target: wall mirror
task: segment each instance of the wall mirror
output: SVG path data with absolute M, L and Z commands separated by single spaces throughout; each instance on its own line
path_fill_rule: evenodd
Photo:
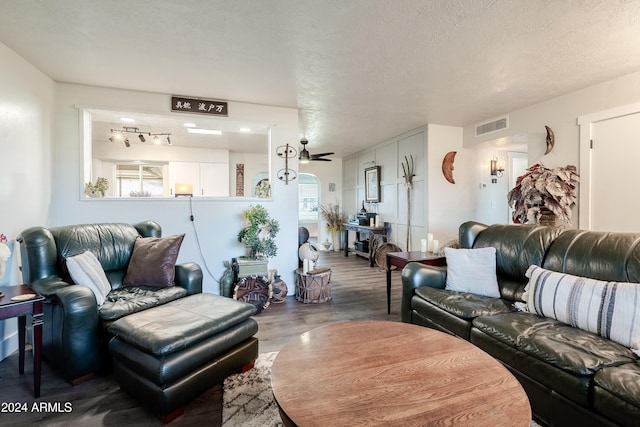
M 159 115 L 95 109 L 83 109 L 84 132 L 85 170 L 83 186 L 85 197 L 105 197 L 126 198 L 191 196 L 196 197 L 270 197 L 269 168 L 270 126 L 265 123 L 220 117 L 213 118 L 205 116 L 178 114 Z M 97 178 L 106 178 L 108 189 L 96 188 Z

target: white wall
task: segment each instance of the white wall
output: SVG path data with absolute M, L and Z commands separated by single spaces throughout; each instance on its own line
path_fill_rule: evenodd
M 272 200 L 244 198 L 225 199 L 177 198 L 166 200 L 157 199 L 137 200 L 91 199 L 82 197 L 82 160 L 81 121 L 78 107 L 85 106 L 115 110 L 166 114 L 170 106 L 170 95 L 129 91 L 59 83 L 55 114 L 54 152 L 52 214 L 49 225 L 62 225 L 84 223 L 117 221 L 131 223 L 147 220 L 157 221 L 163 228 L 163 235 L 187 233 L 177 262 L 196 261 L 202 266 L 205 274 L 204 292 L 219 293 L 218 281 L 224 269 L 223 261 L 245 254 L 245 249 L 237 240 L 237 234 L 244 225 L 240 213 L 251 204 L 262 204 L 281 225 L 281 230 L 277 237 L 278 255 L 269 261 L 269 267 L 277 269 L 286 283 L 293 285 L 293 272 L 297 266 L 297 185 L 286 185 L 274 177 L 277 170 L 284 166 L 283 160 L 276 155 L 275 147 L 298 139 L 298 115 L 295 109 L 229 102 L 229 117 L 272 123 L 272 144 L 270 158 L 272 169 Z M 197 244 L 195 229 L 202 249 L 202 259 Z M 195 220 L 192 224 L 189 218 L 192 208 Z M 215 97 L 215 94 L 202 94 L 203 97 Z M 297 169 L 297 164 L 289 165 Z
M 0 231 L 12 241 L 24 229 L 32 225 L 46 223 L 51 197 L 51 120 L 55 88 L 54 82 L 0 42 L 0 133 Z M 15 318 L 5 321 L 0 321 L 0 361 L 17 349 L 17 324 Z M 4 283 L 19 285 L 22 281 L 17 269 L 18 257 L 15 250 Z
M 474 124 L 464 127 L 464 148 L 473 148 L 480 144 L 501 138 L 508 139 L 514 136 L 525 140 L 528 145 L 529 164 L 542 163 L 548 167 L 571 165 L 580 166 L 579 128 L 576 120 L 580 116 L 639 102 L 640 98 L 640 71 L 574 92 L 509 113 L 509 129 L 497 132 L 478 138 L 474 137 Z M 555 147 L 548 155 L 544 155 L 546 133 L 544 125 L 550 126 L 555 134 Z M 573 227 L 583 228 L 579 221 L 579 210 L 575 209 L 573 215 Z M 502 195 L 492 195 L 496 204 Z
M 411 209 L 410 220 L 411 236 L 409 245 L 411 250 L 420 250 L 420 239 L 431 233 L 443 244 L 457 237 L 460 223 L 473 218 L 475 202 L 473 191 L 475 176 L 469 173 L 475 162 L 474 150 L 465 150 L 462 146 L 462 128 L 429 124 L 392 138 L 344 160 L 343 166 L 344 198 L 348 214 L 355 214 L 361 208 L 361 202 L 364 198 L 364 168 L 374 165 L 381 166 L 382 203 L 366 205 L 367 209 L 380 214 L 384 220 L 391 223 L 391 231 L 390 240 L 398 245 L 402 250 L 406 250 L 407 230 L 407 192 L 403 175 L 402 163 L 413 156 L 415 168 L 411 193 Z M 449 151 L 457 151 L 454 166 L 455 184 L 448 183 L 442 172 L 442 160 Z
M 429 164 L 428 209 L 428 232 L 433 234 L 435 239 L 439 240 L 441 246 L 454 239 L 458 239 L 458 231 L 460 224 L 466 221 L 475 219 L 475 201 L 476 177 L 474 173 L 477 163 L 473 150 L 462 149 L 462 128 L 429 124 L 428 129 Z M 453 174 L 455 184 L 449 183 L 445 178 L 442 171 L 442 162 L 446 154 L 451 151 L 456 151 Z

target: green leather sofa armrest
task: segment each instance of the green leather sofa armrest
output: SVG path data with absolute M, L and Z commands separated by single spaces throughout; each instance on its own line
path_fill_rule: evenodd
M 188 295 L 199 293 L 202 293 L 203 274 L 199 265 L 189 261 L 188 263 L 176 264 L 175 269 L 175 284 L 186 289 Z
M 411 323 L 411 299 L 414 294 L 414 290 L 419 287 L 426 286 L 442 289 L 445 287 L 447 268 L 446 266 L 431 266 L 422 264 L 415 262 L 410 262 L 402 269 L 402 289 L 401 312 L 401 320 L 407 323 Z
M 55 336 L 43 335 L 43 345 L 58 347 L 60 342 L 68 343 L 58 351 L 47 351 L 47 357 L 59 359 L 51 361 L 55 364 L 65 367 L 63 374 L 66 380 L 72 382 L 87 373 L 96 371 L 100 365 L 99 342 L 99 317 L 95 295 L 87 286 L 73 285 L 63 281 L 58 276 L 50 276 L 45 278 L 34 281 L 30 285 L 34 290 L 47 298 L 45 304 L 50 304 L 51 310 L 45 310 L 45 321 L 51 324 L 49 329 Z

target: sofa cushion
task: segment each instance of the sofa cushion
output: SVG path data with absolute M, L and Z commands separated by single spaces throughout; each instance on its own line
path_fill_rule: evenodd
M 474 319 L 473 326 L 481 331 L 542 361 L 572 374 L 582 376 L 592 375 L 601 368 L 632 362 L 636 359 L 634 355 L 628 348 L 592 333 L 566 325 L 556 320 L 541 317 L 531 313 L 516 312 L 491 316 L 485 316 Z
M 148 237 L 150 238 L 140 238 L 135 241 L 134 247 L 124 280 L 123 281 L 123 286 L 140 286 L 163 287 L 174 286 L 175 272 L 175 265 L 180 247 L 185 235 L 183 234 L 162 238 Z
M 426 301 L 460 318 L 468 320 L 480 316 L 485 316 L 514 311 L 512 304 L 499 298 L 494 298 L 463 292 L 458 292 L 428 287 L 420 287 L 415 289 L 415 294 Z
M 476 249 L 458 249 L 446 247 L 444 250 L 447 264 L 447 273 L 445 289 L 452 291 L 463 292 L 469 292 L 478 295 L 499 298 L 500 296 L 496 273 L 496 252 L 495 248 L 491 247 Z
M 100 318 L 104 321 L 112 321 L 128 315 L 154 307 L 186 296 L 188 291 L 184 288 L 175 286 L 166 288 L 132 287 L 121 288 L 111 291 L 107 296 L 103 305 L 99 307 L 99 312 Z
M 631 363 L 619 366 L 602 369 L 596 373 L 594 380 L 595 384 L 626 402 L 640 408 L 640 363 Z
M 527 286 L 526 297 L 528 310 L 542 316 L 557 319 L 571 326 L 594 333 L 630 348 L 636 352 L 640 352 L 640 312 L 636 309 L 640 303 L 640 284 L 607 282 L 550 271 L 537 266 L 531 266 L 526 273 L 530 280 Z
M 110 284 L 100 263 L 94 254 L 90 251 L 86 251 L 81 254 L 66 258 L 66 265 L 72 279 L 75 284 L 88 287 L 94 293 L 98 306 L 103 304 L 106 296 L 111 290 Z

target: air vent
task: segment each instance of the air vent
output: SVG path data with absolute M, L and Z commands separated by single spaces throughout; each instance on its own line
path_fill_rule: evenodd
M 508 120 L 508 116 L 504 116 L 486 123 L 480 124 L 475 126 L 475 135 L 476 137 L 501 130 L 509 128 Z

